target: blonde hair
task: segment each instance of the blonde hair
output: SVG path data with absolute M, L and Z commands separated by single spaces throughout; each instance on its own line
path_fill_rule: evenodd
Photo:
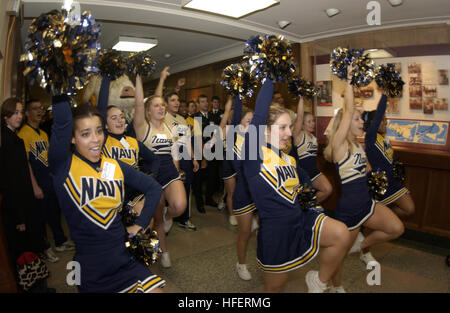
M 333 154 L 332 144 L 336 131 L 337 131 L 342 120 L 343 114 L 343 109 L 341 108 L 334 117 L 334 120 L 331 128 L 328 134 L 327 135 L 328 141 L 327 145 L 324 150 L 323 154 L 325 159 L 329 162 L 334 163 Z M 353 154 L 354 150 L 356 147 L 354 143 L 347 138 L 346 138 L 349 154 Z
M 154 99 L 158 98 L 162 99 L 164 107 L 165 105 L 166 107 L 166 103 L 163 97 L 161 96 L 155 95 L 153 95 L 145 99 L 144 105 L 145 111 L 145 119 L 149 122 L 148 118 L 148 114 L 149 108 L 151 104 L 151 103 Z
M 289 116 L 289 112 L 284 108 L 279 106 L 273 105 L 271 105 L 269 111 L 269 112 L 266 123 L 266 124 L 269 129 L 282 114 L 288 114 Z

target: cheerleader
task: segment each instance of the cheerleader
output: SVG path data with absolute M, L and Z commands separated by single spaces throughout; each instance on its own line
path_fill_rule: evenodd
M 105 141 L 101 153 L 107 157 L 119 160 L 139 170 L 139 159 L 143 159 L 143 167 L 145 171 L 156 177 L 158 172 L 159 162 L 155 154 L 139 141 L 132 137 L 125 135 L 127 124 L 123 111 L 116 106 L 112 105 L 108 106 L 110 79 L 104 75 L 102 80 L 97 107 L 105 122 Z M 125 186 L 125 204 L 138 215 L 141 211 L 145 200 L 144 195 L 128 186 Z
M 158 234 L 162 251 L 161 262 L 162 266 L 166 268 L 171 267 L 171 263 L 166 241 L 166 235 L 173 223 L 172 217 L 180 216 L 186 208 L 186 193 L 179 172 L 179 162 L 172 157 L 172 151 L 176 154 L 172 131 L 166 123 L 164 119 L 166 112 L 164 99 L 160 96 L 155 95 L 148 98 L 144 103 L 142 81 L 139 74 L 136 77 L 136 104 L 134 116 L 134 127 L 137 139 L 149 148 L 154 153 L 158 156 L 160 163 L 160 167 L 156 179 L 161 185 L 163 189 L 163 196 L 159 204 L 158 209 L 155 215 L 155 222 L 154 226 Z M 168 202 L 168 207 L 164 206 L 166 201 Z
M 344 224 L 313 210 L 302 211 L 298 202 L 297 194 L 301 188 L 299 177 L 305 175 L 297 172 L 296 160 L 282 151 L 286 146 L 291 136 L 291 119 L 286 109 L 278 107 L 270 107 L 273 90 L 273 84 L 270 79 L 266 79 L 258 95 L 255 112 L 251 123 L 256 129 L 257 134 L 256 138 L 250 138 L 248 131 L 245 137 L 243 168 L 246 179 L 252 182 L 248 186 L 258 209 L 260 225 L 258 233 L 257 264 L 264 272 L 264 292 L 280 292 L 287 281 L 288 272 L 304 266 L 316 256 L 321 248 L 319 271 L 311 271 L 306 274 L 306 281 L 309 292 L 324 292 L 327 288 L 327 283 L 333 276 L 336 270 L 343 259 L 349 246 L 350 235 Z M 250 150 L 256 140 L 257 154 Z M 256 159 L 252 158 L 252 153 L 256 155 Z
M 388 179 L 388 188 L 383 198 L 380 202 L 385 205 L 392 205 L 391 210 L 400 218 L 406 218 L 414 214 L 415 208 L 414 203 L 408 191 L 399 180 L 394 177 L 393 166 L 393 150 L 388 139 L 385 135 L 386 131 L 386 122 L 385 115 L 387 96 L 383 94 L 377 106 L 377 111 L 364 111 L 362 117 L 364 121 L 365 141 L 365 148 L 369 162 L 371 166 L 372 170 L 377 170 L 384 171 Z M 361 260 L 367 264 L 370 260 L 375 260 L 369 251 L 361 251 Z
M 303 97 L 300 97 L 297 110 L 297 118 L 296 118 L 293 130 L 293 142 L 296 149 L 292 149 L 293 153 L 293 156 L 297 157 L 297 161 L 300 167 L 306 171 L 312 182 L 313 187 L 317 192 L 317 201 L 322 202 L 332 193 L 332 187 L 327 177 L 320 172 L 317 168 L 317 140 L 313 133 L 315 129 L 315 125 L 314 116 L 308 112 L 304 113 L 304 106 Z
M 162 193 L 161 187 L 154 179 L 136 170 L 127 164 L 101 155 L 104 136 L 101 116 L 98 111 L 87 105 L 78 106 L 72 115 L 70 108 L 69 99 L 66 95 L 59 95 L 52 98 L 54 118 L 49 154 L 49 161 L 55 187 L 60 205 L 69 227 L 71 236 L 76 245 L 76 253 L 73 260 L 80 264 L 80 284 L 78 288 L 80 292 L 161 292 L 160 288 L 166 283 L 163 279 L 151 273 L 148 268 L 133 257 L 125 246 L 126 231 L 132 236 L 149 225 L 150 220 L 156 209 Z M 118 212 L 123 205 L 125 183 L 145 194 L 146 200 L 142 211 L 135 224 L 125 230 Z M 72 143 L 74 150 L 70 151 Z
M 400 236 L 404 230 L 403 225 L 396 215 L 380 202 L 376 203 L 370 195 L 366 176 L 366 154 L 356 138 L 363 135 L 363 122 L 360 111 L 354 110 L 353 103 L 353 87 L 349 82 L 346 92 L 345 108 L 338 111 L 329 134 L 329 142 L 324 151 L 324 156 L 327 161 L 334 163 L 340 176 L 342 193 L 338 201 L 334 217 L 345 224 L 350 231 L 353 246 L 348 253 L 358 252 L 371 246 L 394 239 Z M 341 285 L 342 263 L 333 282 L 337 291 L 345 292 Z M 372 231 L 367 237 L 357 236 L 362 225 Z M 350 66 L 347 73 L 351 72 Z
M 171 92 L 164 97 L 164 99 L 167 105 L 166 107 L 165 122 L 171 128 L 173 136 L 175 140 L 176 149 L 179 156 L 181 156 L 179 163 L 180 170 L 184 172 L 184 176 L 183 183 L 187 197 L 187 207 L 183 214 L 177 217 L 178 225 L 183 228 L 194 231 L 198 228 L 190 221 L 190 194 L 193 177 L 193 173 L 197 172 L 199 168 L 199 164 L 197 160 L 194 159 L 191 144 L 191 130 L 184 117 L 178 114 L 180 107 L 180 100 L 177 92 Z M 155 95 L 162 96 L 164 84 L 164 82 L 170 74 L 168 71 L 169 67 L 166 67 L 161 73 L 159 83 L 155 91 Z M 176 90 L 179 90 L 183 84 L 184 79 L 179 79 Z
M 236 173 L 236 183 L 232 197 L 232 204 L 233 214 L 237 221 L 239 232 L 237 240 L 237 250 L 238 262 L 236 265 L 236 270 L 240 278 L 244 280 L 250 280 L 252 277 L 246 266 L 246 255 L 248 243 L 251 235 L 252 230 L 258 228 L 255 215 L 256 207 L 249 190 L 247 179 L 243 174 L 242 163 L 242 151 L 245 133 L 247 132 L 250 122 L 253 116 L 253 112 L 247 109 L 243 110 L 241 100 L 236 96 L 231 125 L 235 128 L 235 141 L 233 149 L 235 157 L 232 162 Z

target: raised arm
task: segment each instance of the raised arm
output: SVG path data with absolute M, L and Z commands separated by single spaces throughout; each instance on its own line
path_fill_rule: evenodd
M 140 215 L 137 219 L 136 224 L 144 229 L 150 224 L 150 221 L 156 210 L 160 200 L 162 193 L 162 189 L 155 179 L 135 169 L 129 165 L 123 162 L 118 161 L 124 175 L 125 183 L 131 187 L 141 192 L 145 195 L 145 200 L 143 208 Z
M 99 98 L 97 104 L 97 108 L 99 112 L 100 112 L 104 119 L 105 124 L 106 122 L 106 114 L 109 98 L 110 81 L 109 77 L 106 76 L 108 75 L 104 75 L 103 77 L 102 75 L 102 80 L 99 94 Z
M 72 123 L 72 114 L 70 106 L 69 98 L 66 94 L 52 97 L 53 124 L 52 125 L 52 135 L 50 140 L 49 155 L 49 163 L 52 174 L 55 174 L 60 168 L 69 158 L 71 154 Z
M 140 141 L 144 140 L 146 130 L 147 122 L 145 117 L 144 98 L 144 94 L 142 80 L 139 74 L 136 75 L 135 99 L 136 102 L 133 120 L 133 124 L 136 135 L 136 139 Z
M 261 88 L 256 101 L 255 110 L 251 123 L 257 127 L 261 125 L 265 125 L 266 123 L 270 108 L 273 93 L 274 85 L 272 81 L 268 77 Z
M 242 118 L 242 103 L 240 98 L 238 97 L 240 96 L 236 96 L 235 99 L 234 103 L 233 114 L 231 124 L 232 125 L 234 126 L 239 125 Z
M 160 74 L 160 78 L 157 86 L 155 90 L 155 95 L 158 96 L 162 97 L 163 96 L 163 92 L 164 86 L 165 81 L 170 74 L 168 70 L 169 70 L 170 67 L 168 66 L 164 68 Z
M 353 102 L 354 104 L 353 87 L 350 83 L 351 79 L 352 78 L 348 78 L 348 83 L 346 88 L 346 92 L 343 111 L 343 115 L 339 126 L 333 138 L 332 143 L 332 148 L 335 153 L 332 153 L 339 159 L 343 157 L 341 155 L 346 148 L 345 142 L 350 128 L 351 122 L 353 115 L 354 109 Z M 349 67 L 348 72 L 349 74 L 351 71 L 351 67 Z
M 230 115 L 232 104 L 232 98 L 233 97 L 229 96 L 225 105 L 225 110 L 220 123 L 220 126 L 219 126 L 222 131 L 222 133 L 224 133 L 226 125 Z
M 366 148 L 370 145 L 374 144 L 376 140 L 377 136 L 377 131 L 385 113 L 387 100 L 387 95 L 383 94 L 379 101 L 375 115 L 371 123 L 366 132 L 365 139 Z
M 297 109 L 297 117 L 294 124 L 292 136 L 294 137 L 294 141 L 295 141 L 301 136 L 303 129 L 302 124 L 303 126 L 304 106 L 304 102 L 303 97 L 300 96 Z

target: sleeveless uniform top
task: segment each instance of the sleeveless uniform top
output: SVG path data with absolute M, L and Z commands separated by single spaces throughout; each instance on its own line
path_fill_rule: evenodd
M 175 144 L 177 145 L 179 153 L 186 153 L 186 157 L 189 157 L 189 161 L 191 158 L 191 151 L 190 146 L 191 140 L 191 130 L 187 122 L 181 115 L 177 114 L 174 115 L 168 112 L 167 112 L 165 116 L 165 121 L 168 126 L 172 132 L 172 137 L 176 140 Z
M 158 155 L 171 155 L 173 143 L 173 138 L 171 130 L 166 123 L 163 123 L 164 130 L 160 131 L 153 127 L 152 128 L 150 123 L 147 124 L 147 131 L 145 136 L 142 142 L 154 153 Z
M 316 178 L 321 174 L 317 167 L 317 150 L 318 146 L 316 136 L 309 137 L 303 130 L 303 134 L 301 138 L 300 143 L 296 148 L 298 159 L 299 166 L 306 170 L 312 181 Z
M 354 149 L 353 153 L 347 152 L 343 159 L 335 164 L 335 166 L 339 174 L 340 178 L 342 192 L 337 204 L 335 218 L 343 222 L 351 230 L 352 230 L 362 225 L 373 213 L 375 206 L 375 202 L 370 195 L 367 182 L 366 169 L 366 154 L 359 143 Z
M 28 124 L 24 124 L 17 134 L 24 142 L 25 150 L 28 155 L 31 168 L 36 179 L 41 188 L 51 186 L 51 180 L 49 167 L 48 162 L 48 158 L 49 140 L 46 132 L 40 129 L 36 129 Z

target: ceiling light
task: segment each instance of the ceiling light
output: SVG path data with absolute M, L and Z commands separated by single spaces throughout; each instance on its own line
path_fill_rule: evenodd
M 291 24 L 291 22 L 289 21 L 278 21 L 277 23 L 281 29 L 283 29 L 287 27 L 287 26 Z
M 171 55 L 170 53 L 166 53 L 165 55 L 164 53 L 164 58 L 168 59 L 172 56 Z
M 331 17 L 336 15 L 340 13 L 340 10 L 336 8 L 330 8 L 325 11 L 328 16 Z
M 390 53 L 383 49 L 368 49 L 364 51 L 363 55 L 369 55 L 369 57 L 373 59 L 382 58 L 393 58 L 394 56 Z
M 388 0 L 391 5 L 394 6 L 398 6 L 402 4 L 402 0 Z
M 112 48 L 113 49 L 120 51 L 136 52 L 148 50 L 156 46 L 157 46 L 158 43 L 157 39 L 152 39 L 132 37 L 120 36 L 117 42 Z
M 182 8 L 185 8 L 197 10 L 204 11 L 221 15 L 229 16 L 234 18 L 238 18 L 263 9 L 267 8 L 280 2 L 280 0 L 244 0 L 246 1 L 238 0 L 182 0 Z

